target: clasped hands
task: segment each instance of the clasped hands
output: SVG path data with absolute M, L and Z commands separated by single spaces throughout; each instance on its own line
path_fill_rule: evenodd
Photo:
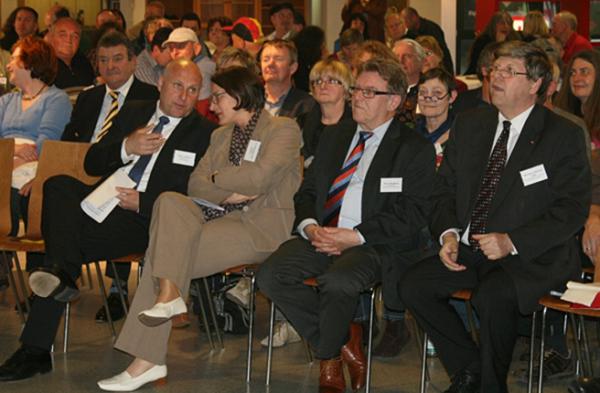
M 354 229 L 331 227 L 322 227 L 315 224 L 309 224 L 304 228 L 304 232 L 317 251 L 331 256 L 335 255 L 339 255 L 348 248 L 362 244 L 362 241 L 358 233 Z
M 133 154 L 141 156 L 146 155 L 150 155 L 158 151 L 165 142 L 165 138 L 159 133 L 152 133 L 151 131 L 155 126 L 154 124 L 150 124 L 135 131 L 130 135 L 127 138 L 125 142 L 125 150 L 128 156 Z
M 492 233 L 473 235 L 473 238 L 479 242 L 480 249 L 488 260 L 498 260 L 510 254 L 514 246 L 508 234 L 504 233 Z M 455 232 L 449 232 L 444 235 L 442 239 L 443 244 L 439 252 L 439 256 L 442 262 L 449 270 L 456 271 L 462 271 L 467 268 L 458 262 L 459 240 Z

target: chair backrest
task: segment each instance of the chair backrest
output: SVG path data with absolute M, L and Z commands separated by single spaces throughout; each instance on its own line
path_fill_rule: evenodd
M 0 139 L 0 236 L 4 236 L 8 235 L 11 229 L 11 211 L 10 207 L 12 174 L 13 167 L 14 145 L 14 139 L 11 138 L 7 139 Z
M 28 216 L 27 237 L 33 239 L 41 239 L 41 215 L 43 195 L 43 184 L 50 177 L 58 175 L 69 175 L 87 184 L 94 184 L 99 178 L 86 175 L 83 165 L 86 154 L 91 144 L 87 143 L 55 141 L 48 140 L 44 142 L 39 160 L 36 176 L 33 182 L 28 209 Z

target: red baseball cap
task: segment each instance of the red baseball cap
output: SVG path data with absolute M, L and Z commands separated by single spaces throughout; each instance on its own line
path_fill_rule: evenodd
M 255 43 L 263 38 L 263 34 L 261 25 L 256 19 L 248 17 L 241 17 L 234 22 L 233 25 L 224 27 L 223 26 L 222 30 L 229 31 L 233 34 L 235 34 L 241 38 L 246 41 Z

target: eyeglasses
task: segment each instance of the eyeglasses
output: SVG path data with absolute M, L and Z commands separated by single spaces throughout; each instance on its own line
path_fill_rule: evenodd
M 430 102 L 435 103 L 444 99 L 449 96 L 450 92 L 445 93 L 447 94 L 441 95 L 437 94 L 439 95 L 434 94 L 430 96 L 426 95 L 426 92 L 423 92 L 419 91 L 418 94 L 418 99 L 428 102 Z
M 349 88 L 350 94 L 354 95 L 358 93 L 360 93 L 363 98 L 368 99 L 374 98 L 375 96 L 380 95 L 395 95 L 396 93 L 389 92 L 383 91 L 379 91 L 369 88 L 362 88 L 354 86 L 353 86 Z
M 323 78 L 320 78 L 315 80 L 311 81 L 311 85 L 314 86 L 333 85 L 342 85 L 342 82 L 339 80 L 331 78 L 327 79 Z
M 490 68 L 490 73 L 495 73 L 502 77 L 503 79 L 507 79 L 512 78 L 518 75 L 522 75 L 526 76 L 529 75 L 525 72 L 519 72 L 514 70 L 510 67 L 506 68 L 501 68 L 498 66 L 493 66 L 491 67 Z
M 220 97 L 228 93 L 224 92 L 219 92 L 217 93 L 212 93 L 211 96 L 211 102 L 214 104 L 218 104 Z

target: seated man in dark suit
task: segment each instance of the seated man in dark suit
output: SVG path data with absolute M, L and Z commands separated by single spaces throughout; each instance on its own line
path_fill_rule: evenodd
M 123 33 L 115 31 L 105 34 L 99 41 L 97 47 L 98 72 L 105 83 L 81 92 L 78 97 L 72 113 L 70 122 L 66 126 L 61 140 L 97 143 L 106 135 L 112 124 L 116 120 L 123 105 L 135 100 L 148 100 L 154 102 L 158 99 L 159 94 L 157 89 L 153 86 L 139 81 L 134 75 L 136 64 L 135 50 L 132 44 Z M 114 280 L 108 298 L 112 321 L 119 320 L 125 315 Z M 117 264 L 117 275 L 121 281 L 122 289 L 127 293 L 127 281 L 130 270 L 131 264 Z M 101 323 L 108 320 L 105 309 L 101 307 L 96 314 L 96 320 Z M 113 279 L 115 274 L 108 264 L 106 274 Z
M 321 364 L 320 392 L 344 392 L 345 384 L 342 369 L 342 359 L 349 366 L 353 390 L 359 390 L 365 383 L 366 367 L 361 340 L 360 325 L 351 325 L 361 292 L 382 280 L 385 303 L 401 310 L 393 280 L 406 268 L 409 261 L 406 253 L 414 251 L 418 234 L 426 222 L 435 166 L 433 146 L 393 117 L 405 96 L 407 82 L 398 62 L 386 59 L 373 59 L 361 65 L 352 96 L 352 111 L 356 126 L 348 128 L 332 126 L 323 132 L 313 163 L 307 171 L 300 189 L 295 197 L 295 228 L 299 236 L 286 242 L 262 264 L 258 273 L 258 285 L 275 303 L 299 332 L 315 349 Z M 303 284 L 303 280 L 316 276 L 319 292 Z
M 0 381 L 25 379 L 52 370 L 50 351 L 64 308 L 64 303 L 73 299 L 79 294 L 74 280 L 80 275 L 82 262 L 115 258 L 133 253 L 144 253 L 148 244 L 148 231 L 154 202 L 161 193 L 167 191 L 186 192 L 188 179 L 195 165 L 206 151 L 214 125 L 193 111 L 202 77 L 195 63 L 181 60 L 172 62 L 168 65 L 159 85 L 161 92 L 159 102 L 142 101 L 127 103 L 105 137 L 91 147 L 85 159 L 85 169 L 90 175 L 107 177 L 119 170 L 125 172 L 137 185 L 133 188 L 118 188 L 119 205 L 100 224 L 81 211 L 80 202 L 96 187 L 86 185 L 68 176 L 53 177 L 44 184 L 42 227 L 46 248 L 46 267 L 33 272 L 30 277 L 30 286 L 36 295 L 30 314 L 20 339 L 23 345 L 0 368 Z
M 529 314 L 538 307 L 538 299 L 553 289 L 561 289 L 569 279 L 579 277 L 580 264 L 575 235 L 585 224 L 590 204 L 590 171 L 583 134 L 575 124 L 536 103 L 543 99 L 553 74 L 546 52 L 522 42 L 510 41 L 497 48 L 490 76 L 491 97 L 495 107 L 473 110 L 466 116 L 458 116 L 447 143 L 442 164 L 437 174 L 433 197 L 432 233 L 442 246 L 439 254 L 413 265 L 405 274 L 398 287 L 405 305 L 430 337 L 452 381 L 447 393 L 470 392 L 507 392 L 507 376 L 517 335 L 518 316 Z M 471 300 L 480 318 L 480 343 L 476 345 L 448 301 L 454 291 L 465 288 L 474 290 Z

